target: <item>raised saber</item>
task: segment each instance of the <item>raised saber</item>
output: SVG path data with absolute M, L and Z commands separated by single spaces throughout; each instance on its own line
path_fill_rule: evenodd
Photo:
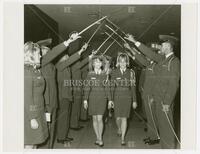
M 102 46 L 111 38 L 114 33 L 112 33 L 102 44 L 98 47 L 97 51 L 99 51 Z
M 99 30 L 103 23 L 101 23 L 94 32 L 88 41 L 87 44 L 89 44 L 89 43 L 97 32 Z
M 173 127 L 170 120 L 166 111 L 164 111 L 165 114 L 168 122 L 173 133 L 175 137 L 179 144 L 181 144 L 180 140 L 179 140 Z M 163 107 L 163 102 L 161 102 L 161 103 Z
M 103 17 L 90 25 L 84 29 L 80 32 L 77 34 L 80 35 L 83 33 L 96 24 L 98 24 L 98 23 L 108 17 L 106 16 Z
M 119 46 L 123 49 L 123 47 L 115 38 L 111 37 Z M 132 56 L 129 52 L 125 50 L 125 51 L 128 55 L 129 56 L 132 58 Z M 108 34 L 106 35 L 110 36 L 110 33 L 109 35 L 106 31 L 105 34 Z
M 107 25 L 104 25 L 108 28 L 114 33 L 118 36 L 126 43 L 127 43 L 127 41 L 117 33 L 117 32 Z
M 102 54 L 103 55 L 107 52 L 110 47 L 115 43 L 115 39 L 106 49 Z
M 123 47 L 115 38 L 111 37 L 122 49 Z M 109 36 L 111 35 L 106 32 L 105 33 L 105 34 Z
M 122 29 L 110 20 L 107 18 L 106 20 L 110 23 L 117 28 L 125 35 L 128 35 L 122 30 L 120 30 Z

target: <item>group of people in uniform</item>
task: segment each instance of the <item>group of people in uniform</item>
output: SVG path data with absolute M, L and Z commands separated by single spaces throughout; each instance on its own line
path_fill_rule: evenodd
M 119 52 L 116 61 L 116 67 L 113 69 L 110 68 L 110 60 L 109 56 L 99 54 L 95 51 L 90 55 L 84 59 L 80 60 L 82 53 L 86 51 L 88 44 L 84 44 L 81 48 L 71 55 L 66 52 L 71 43 L 82 37 L 77 33 L 72 33 L 67 41 L 65 41 L 51 49 L 47 47 L 43 41 L 38 41 L 37 43 L 29 42 L 25 43 L 24 48 L 24 113 L 24 142 L 25 148 L 36 148 L 42 144 L 48 145 L 48 148 L 53 148 L 55 135 L 58 143 L 64 143 L 74 140 L 68 136 L 70 129 L 79 130 L 84 128 L 78 124 L 80 119 L 87 120 L 87 113 L 91 116 L 94 130 L 96 137 L 94 144 L 100 147 L 104 146 L 103 138 L 104 120 L 105 113 L 110 109 L 114 109 L 114 113 L 116 120 L 117 129 L 116 133 L 121 139 L 121 146 L 127 145 L 125 137 L 127 130 L 127 123 L 132 107 L 134 110 L 137 106 L 136 91 L 136 79 L 134 70 L 130 66 L 130 59 L 141 65 L 143 70 L 141 74 L 142 82 L 140 89 L 145 110 L 147 116 L 148 136 L 143 141 L 150 145 L 161 142 L 162 148 L 175 148 L 176 133 L 174 131 L 173 115 L 174 99 L 179 86 L 180 70 L 180 63 L 177 57 L 175 57 L 173 48 L 177 38 L 172 36 L 160 35 L 160 39 L 163 40 L 163 43 L 154 47 L 149 47 L 138 41 L 129 33 L 124 39 L 130 42 L 124 44 L 124 51 Z M 83 76 L 81 72 L 82 67 L 88 63 L 88 68 L 87 75 Z M 81 117 L 82 112 L 85 113 L 85 119 Z

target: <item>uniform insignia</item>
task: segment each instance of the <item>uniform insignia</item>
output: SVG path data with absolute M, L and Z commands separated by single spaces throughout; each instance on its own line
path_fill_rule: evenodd
M 122 78 L 119 77 L 115 79 L 119 80 Z
M 91 79 L 97 79 L 95 77 L 91 77 Z
M 38 76 L 37 79 L 41 79 L 41 76 Z

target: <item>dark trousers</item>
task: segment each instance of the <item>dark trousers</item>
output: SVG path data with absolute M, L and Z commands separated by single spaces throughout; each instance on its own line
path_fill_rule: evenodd
M 148 94 L 145 94 L 143 95 L 144 107 L 147 119 L 147 126 L 148 132 L 147 130 L 148 137 L 150 137 L 152 139 L 158 139 L 158 135 L 157 134 L 158 130 L 157 125 L 157 118 L 155 112 L 156 114 L 156 110 L 155 106 L 156 107 L 154 102 L 151 104 L 149 103 L 150 97 Z
M 175 137 L 171 127 L 170 128 L 169 120 L 168 122 L 167 118 L 168 115 L 168 117 L 173 128 L 174 128 L 173 116 L 173 106 L 171 106 L 172 108 L 170 108 L 169 112 L 167 112 L 167 117 L 165 113 L 166 112 L 162 111 L 162 106 L 161 102 L 157 102 L 155 103 L 156 109 L 157 125 L 159 132 L 160 136 L 161 146 L 163 149 L 174 149 L 175 147 Z
M 57 109 L 54 109 L 51 114 L 51 121 L 52 122 L 48 123 L 49 129 L 49 134 L 50 132 L 49 137 L 48 144 L 49 148 L 53 148 L 54 141 L 55 137 L 55 130 L 56 126 L 55 128 L 56 124 L 56 117 Z
M 48 139 L 42 144 L 39 146 L 46 149 L 53 148 L 53 146 L 55 138 L 56 120 L 57 122 L 56 115 L 57 117 L 56 113 L 57 115 L 57 109 L 55 108 L 51 113 L 51 122 L 49 122 L 47 123 L 48 127 L 49 135 Z
M 70 101 L 67 99 L 62 99 L 59 104 L 59 108 L 57 116 L 57 139 L 62 140 L 66 139 L 68 136 L 69 129 L 70 125 L 70 121 L 71 107 L 71 101 Z
M 81 100 L 81 95 L 75 95 L 74 98 L 74 100 L 72 104 L 71 118 L 70 123 L 70 127 L 74 128 L 78 128 L 79 126 L 79 121 L 81 109 L 82 99 Z

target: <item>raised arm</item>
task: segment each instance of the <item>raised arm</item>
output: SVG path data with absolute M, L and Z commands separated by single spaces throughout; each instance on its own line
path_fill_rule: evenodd
M 149 65 L 150 63 L 144 55 L 140 53 L 134 48 L 130 47 L 130 46 L 127 42 L 126 44 L 125 42 L 124 47 L 129 50 L 132 54 L 133 55 L 129 54 L 129 56 L 139 65 L 145 66 L 145 67 Z
M 80 57 L 79 53 L 76 53 L 74 54 L 67 59 L 67 60 L 63 62 L 59 62 L 55 65 L 58 70 L 61 71 L 65 69 L 65 68 L 70 66 L 71 65 L 79 59 L 80 59 Z
M 64 70 L 65 68 L 69 66 L 75 62 L 80 59 L 81 54 L 85 51 L 86 51 L 86 50 L 88 46 L 86 43 L 84 46 L 83 44 L 83 46 L 79 51 L 68 58 L 65 62 L 59 63 L 59 61 L 56 65 L 56 68 L 60 71 Z
M 132 35 L 128 34 L 127 33 L 127 37 L 124 38 L 128 40 L 129 40 L 129 41 L 134 43 L 137 48 L 146 56 L 152 60 L 158 63 L 158 62 L 162 61 L 165 57 L 155 52 L 148 47 L 142 43 L 136 40 Z
M 43 57 L 42 58 L 42 66 L 43 66 L 49 63 L 54 59 L 68 48 L 69 44 L 73 42 L 79 38 L 81 37 L 77 34 L 79 33 L 75 33 L 73 34 L 72 34 L 68 40 L 63 42 L 56 46 L 51 50 Z

